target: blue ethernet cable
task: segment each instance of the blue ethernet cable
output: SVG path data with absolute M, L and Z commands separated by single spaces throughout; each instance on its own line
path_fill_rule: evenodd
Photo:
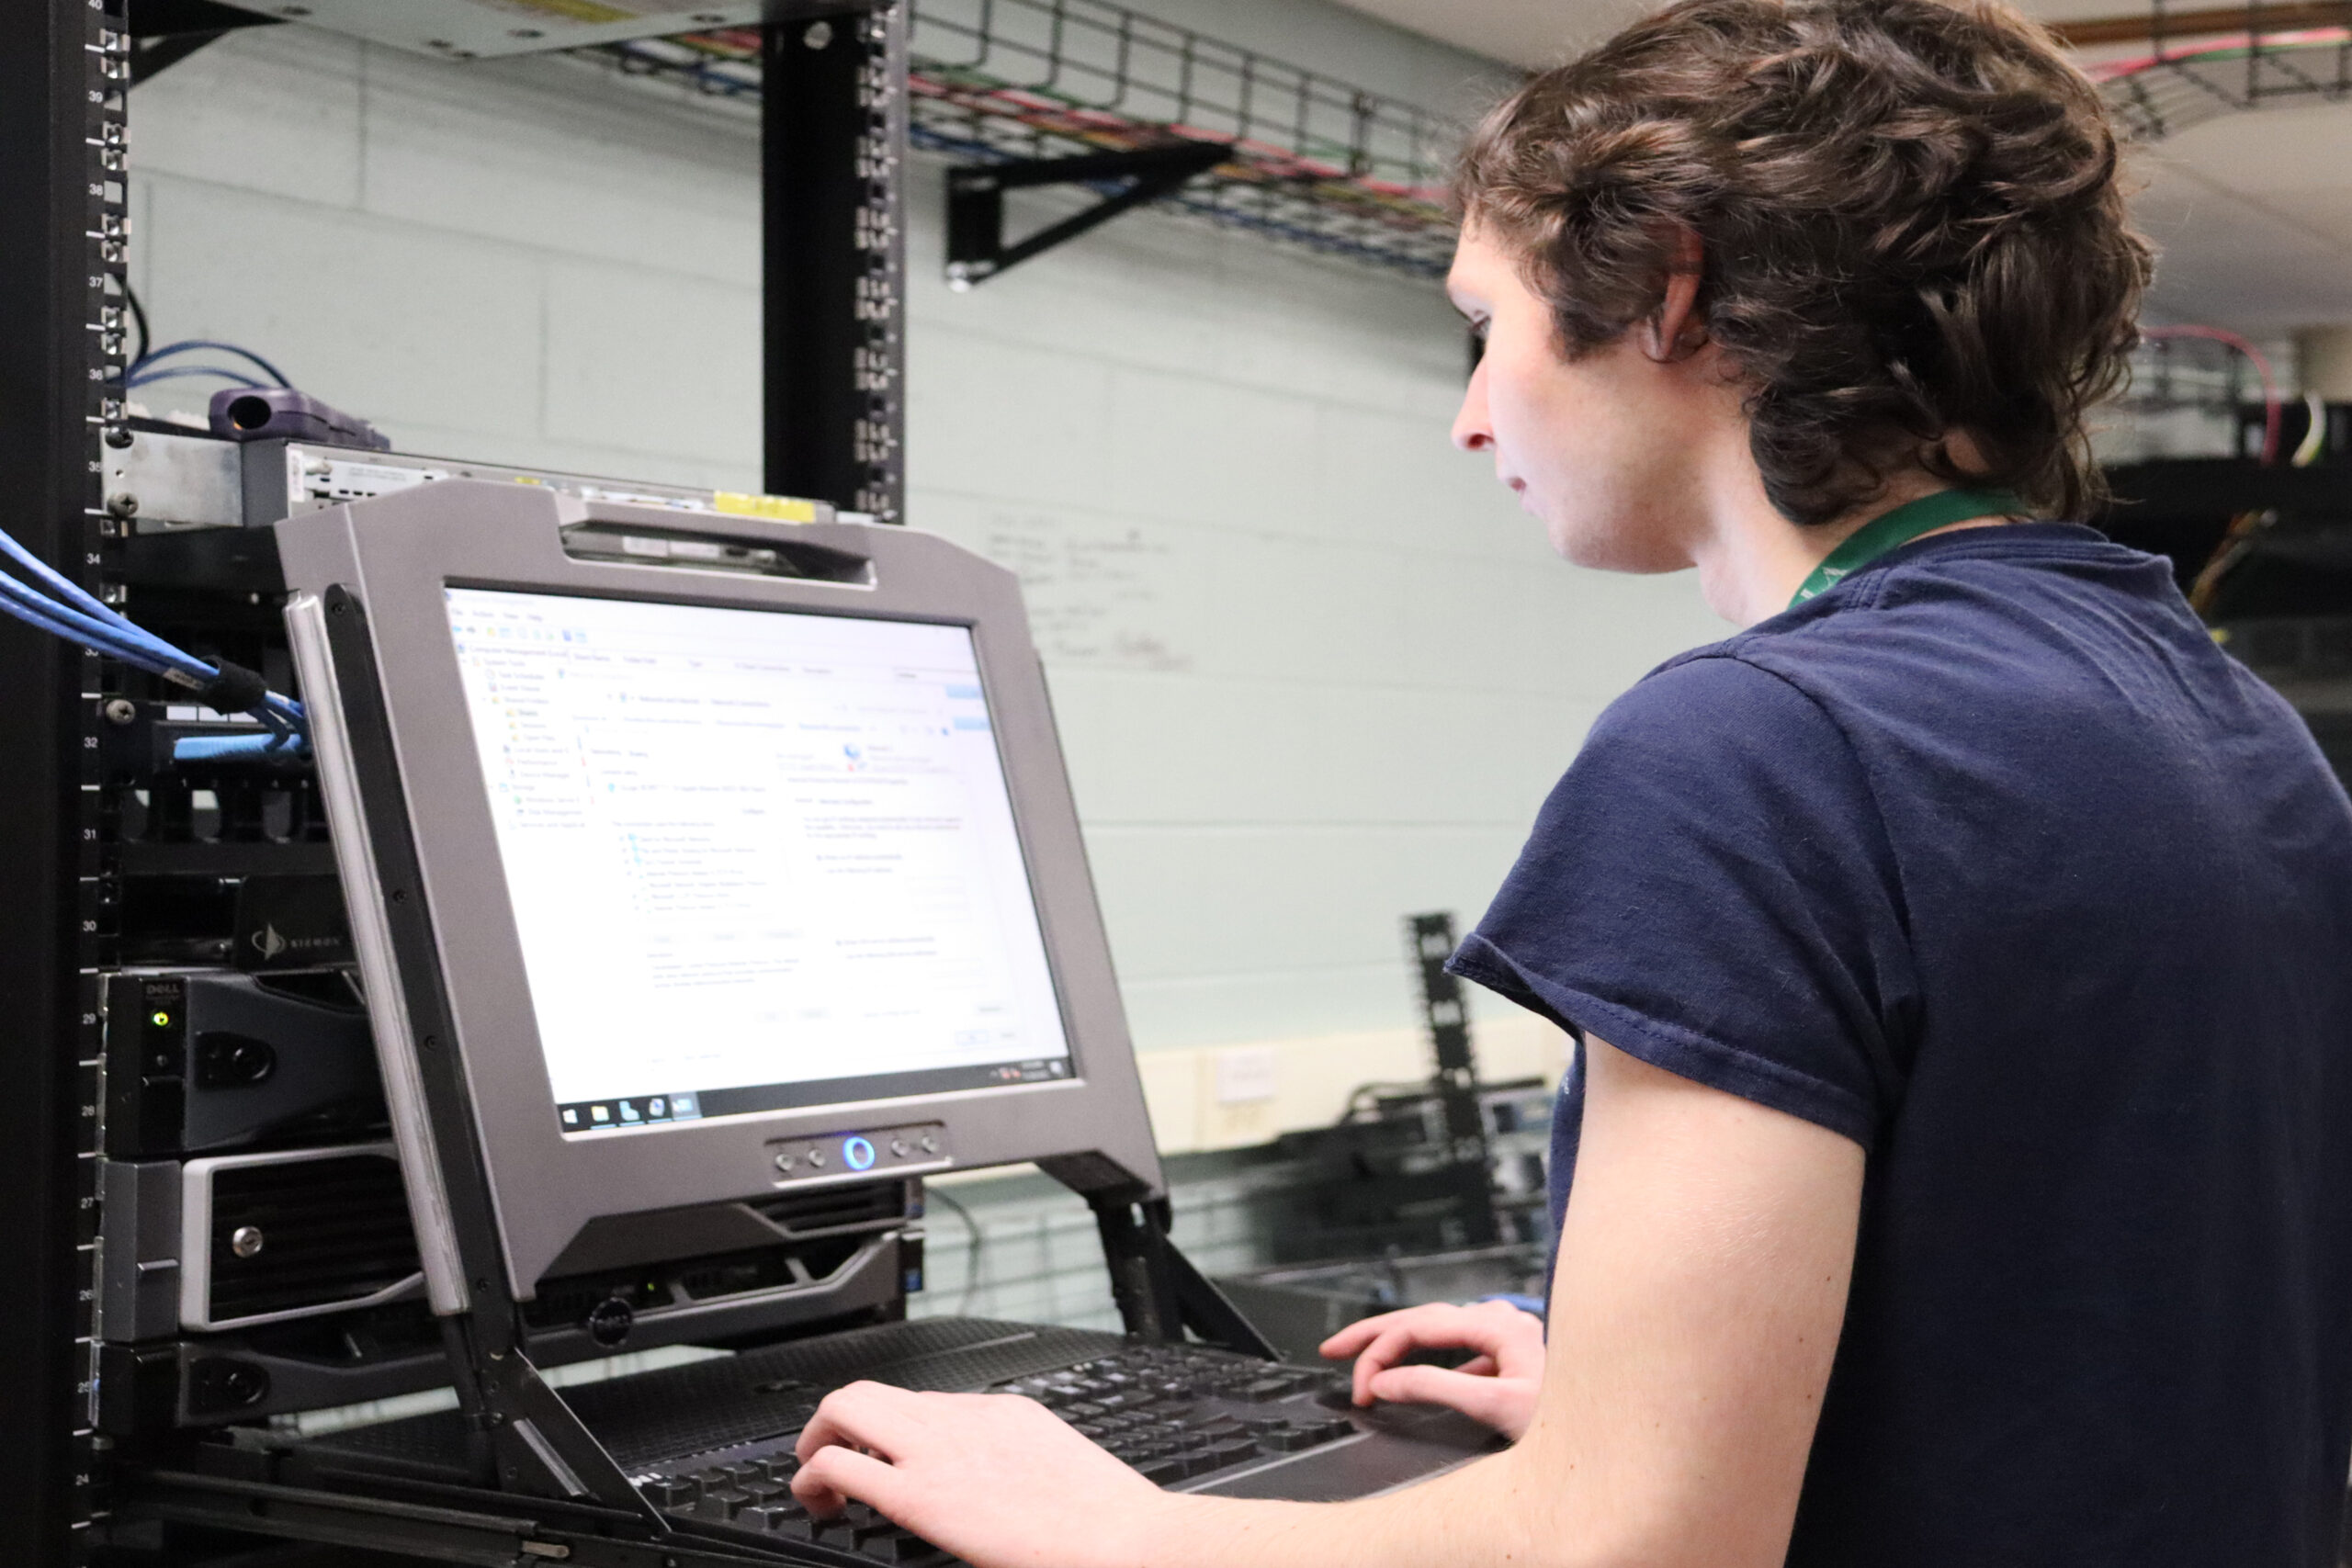
M 0 607 L 29 625 L 121 660 L 181 683 L 200 682 L 192 661 L 176 661 L 164 646 L 126 636 L 108 623 L 85 615 L 30 590 L 14 578 L 0 574 Z
M 53 569 L 7 534 L 0 530 L 0 550 L 46 591 L 46 595 L 4 573 L 0 573 L 0 593 L 38 614 L 62 619 L 65 626 L 99 635 L 109 644 L 125 645 L 142 650 L 149 660 L 179 668 L 185 675 L 200 682 L 213 678 L 205 664 L 142 629 Z M 155 672 L 169 675 L 168 669 L 156 669 Z
M 242 759 L 281 758 L 300 754 L 304 750 L 298 738 L 290 746 L 285 734 L 274 733 L 260 735 L 200 737 L 197 735 L 176 739 L 173 750 L 174 761 L 180 762 L 235 761 Z
M 270 384 L 243 373 L 210 366 L 170 367 L 130 375 L 126 380 L 127 388 L 135 389 L 161 381 L 188 378 L 219 378 L 249 389 L 266 389 Z
M 32 626 L 149 671 L 193 692 L 217 710 L 249 712 L 268 728 L 268 735 L 185 738 L 175 744 L 175 759 L 195 761 L 299 750 L 307 747 L 302 705 L 268 690 L 259 675 L 226 660 L 206 662 L 141 628 L 48 565 L 7 534 L 0 530 L 0 553 L 27 572 L 40 589 L 0 570 L 0 610 Z
M 0 573 L 0 610 L 35 627 L 153 672 L 194 693 L 215 706 L 252 713 L 270 728 L 272 742 L 296 739 L 304 716 L 300 705 L 261 687 L 259 677 L 234 665 L 208 664 L 123 620 L 118 626 L 92 617 L 34 592 L 6 573 Z
M 141 384 L 140 373 L 156 361 L 188 352 L 217 351 L 243 359 L 257 367 L 280 388 L 292 389 L 292 384 L 276 366 L 256 353 L 236 344 L 218 340 L 193 339 L 179 341 L 145 353 L 130 368 L 133 385 Z M 234 375 L 234 373 L 213 371 L 212 374 Z

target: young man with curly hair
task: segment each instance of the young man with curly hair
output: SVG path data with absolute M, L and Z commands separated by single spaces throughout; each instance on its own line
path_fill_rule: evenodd
M 2124 219 L 2114 135 L 2095 89 L 2031 23 L 1996 6 L 1917 0 L 1686 0 L 1521 90 L 1476 132 L 1460 182 L 1466 227 L 1448 288 L 1487 342 L 1455 427 L 1577 564 L 1641 573 L 1694 568 L 1707 602 L 1743 630 L 1652 671 L 1597 723 L 1457 966 L 1571 1029 L 1583 1043 L 1558 1118 L 1559 1244 L 1547 1330 L 1509 1307 L 1414 1309 L 1342 1333 L 1360 1397 L 1451 1404 L 1515 1438 L 1509 1450 L 1399 1494 L 1304 1506 L 1165 1495 L 1032 1402 L 854 1385 L 829 1399 L 800 1443 L 805 1499 L 860 1498 L 982 1568 L 1510 1564 L 1848 1568 L 2332 1563 L 2352 1438 L 2352 807 L 2292 712 L 2214 648 L 2158 562 L 2072 523 L 2098 498 L 2082 420 L 2121 375 L 2150 258 Z M 1476 1350 L 1460 1371 L 1398 1363 L 1422 1345 Z

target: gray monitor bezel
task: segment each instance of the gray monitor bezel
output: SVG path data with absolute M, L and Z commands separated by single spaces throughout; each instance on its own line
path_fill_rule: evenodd
M 1013 575 L 945 539 L 902 527 L 845 524 L 791 525 L 582 501 L 533 486 L 445 481 L 294 518 L 277 525 L 293 620 L 336 585 L 361 603 L 503 1250 L 515 1299 L 523 1299 L 582 1228 L 595 1218 L 757 1197 L 785 1188 L 770 1163 L 772 1143 L 888 1122 L 938 1119 L 948 1127 L 946 1156 L 932 1170 L 1041 1161 L 1095 1170 L 1148 1198 L 1165 1190 L 1042 673 Z M 443 596 L 447 585 L 964 625 L 972 632 L 1074 1066 L 1066 1079 L 743 1115 L 567 1138 L 560 1132 Z M 563 548 L 563 527 L 589 521 L 830 547 L 870 559 L 870 582 L 838 582 L 574 558 Z M 317 749 L 340 857 L 351 864 L 356 779 L 335 713 L 316 716 L 331 742 Z M 389 1087 L 414 1082 L 420 1070 L 401 1008 L 372 1009 Z M 305 690 L 335 691 L 316 636 L 295 637 Z M 437 1161 L 421 1117 L 394 1117 L 404 1160 Z M 458 1310 L 464 1280 L 433 1280 L 437 1309 Z M 377 879 L 346 872 L 347 898 L 373 897 Z M 356 933 L 379 929 L 381 910 L 353 908 Z M 420 1204 L 420 1226 L 444 1224 L 445 1203 Z M 426 1244 L 428 1272 L 452 1250 Z

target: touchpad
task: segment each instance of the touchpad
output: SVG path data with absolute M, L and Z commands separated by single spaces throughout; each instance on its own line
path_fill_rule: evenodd
M 1358 1437 L 1282 1459 L 1192 1488 L 1207 1495 L 1299 1501 L 1340 1501 L 1374 1495 L 1421 1481 L 1509 1445 L 1498 1434 L 1456 1412 L 1436 1406 L 1375 1405 L 1372 1410 L 1349 1412 L 1361 1432 Z

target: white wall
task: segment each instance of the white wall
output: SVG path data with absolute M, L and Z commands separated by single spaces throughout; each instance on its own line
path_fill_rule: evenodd
M 1169 1145 L 1230 1144 L 1327 1114 L 1349 1083 L 1414 1073 L 1417 1049 L 1398 919 L 1411 910 L 1481 910 L 1537 805 L 1600 707 L 1657 660 L 1718 634 L 1688 581 L 1606 579 L 1559 565 L 1478 460 L 1450 452 L 1444 433 L 1463 380 L 1463 336 L 1435 288 L 1170 215 L 1136 214 L 961 296 L 939 282 L 941 172 L 921 164 L 911 197 L 910 519 L 1006 559 L 1027 580 L 1124 987 Z M 162 339 L 220 335 L 273 355 L 306 389 L 377 421 L 403 449 L 746 489 L 758 481 L 757 144 L 742 116 L 639 90 L 561 60 L 456 67 L 283 27 L 233 35 L 133 94 L 134 276 Z M 1170 19 L 1248 22 L 1252 42 L 1385 88 L 1469 83 L 1477 62 L 1332 6 L 1188 0 Z M 1283 1066 L 1274 1100 L 1218 1104 L 1216 1052 L 1271 1042 Z M 1557 1038 L 1489 1011 L 1481 1036 L 1498 1071 L 1554 1065 Z

